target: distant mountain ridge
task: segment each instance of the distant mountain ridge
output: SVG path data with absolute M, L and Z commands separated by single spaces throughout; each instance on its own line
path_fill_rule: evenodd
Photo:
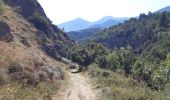
M 66 32 L 74 30 L 79 30 L 84 29 L 91 25 L 91 22 L 85 20 L 81 18 L 77 18 L 77 19 L 72 20 L 58 25 L 58 27 L 63 28 L 64 28 L 64 29 Z
M 120 18 L 118 17 L 106 16 L 104 17 L 99 20 L 94 22 L 90 22 L 81 18 L 79 18 L 63 23 L 58 25 L 59 28 L 64 28 L 64 29 L 66 32 L 75 31 L 86 29 L 91 28 L 107 28 L 109 27 L 125 21 L 126 20 L 130 18 L 124 17 L 120 17 Z
M 170 6 L 167 6 L 161 9 L 156 11 L 157 12 L 161 13 L 165 11 L 170 11 Z

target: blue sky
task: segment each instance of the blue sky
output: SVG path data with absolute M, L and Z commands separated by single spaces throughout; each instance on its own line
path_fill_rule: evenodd
M 122 17 L 130 17 L 137 16 L 141 13 L 148 13 L 146 12 L 151 11 L 153 12 L 159 9 L 170 5 L 170 0 L 38 0 L 43 7 L 48 17 L 52 20 L 54 24 L 59 24 L 76 18 L 80 17 L 89 21 L 95 21 L 105 16 Z

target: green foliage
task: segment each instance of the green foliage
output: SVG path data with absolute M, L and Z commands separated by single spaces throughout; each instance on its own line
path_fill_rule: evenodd
M 155 13 L 147 15 L 143 14 L 142 13 L 139 17 L 139 19 L 135 18 L 131 18 L 130 20 L 124 22 L 124 23 L 111 27 L 100 32 L 95 36 L 93 38 L 96 42 L 101 43 L 108 47 L 114 48 L 115 47 L 125 47 L 128 45 L 129 45 L 134 48 L 137 52 L 141 52 L 141 50 L 143 50 L 147 49 L 148 46 L 151 45 L 157 41 L 158 41 L 157 37 L 155 36 L 160 32 L 166 32 L 170 31 L 170 12 L 165 12 L 161 13 Z
M 137 53 L 135 52 L 136 50 L 129 46 L 125 47 L 117 48 L 110 50 L 103 46 L 95 43 L 83 45 L 79 45 L 79 47 L 75 47 L 70 54 L 71 54 L 71 58 L 73 61 L 85 66 L 87 66 L 93 63 L 95 63 L 101 68 L 105 69 L 109 69 L 116 72 L 122 72 L 127 76 L 133 76 L 133 78 L 139 82 L 139 83 L 144 81 L 147 85 L 153 89 L 160 90 L 164 89 L 169 85 L 170 81 L 168 77 L 170 77 L 168 64 L 169 66 L 170 62 L 168 59 L 170 58 L 168 55 L 169 55 L 170 49 L 169 44 L 170 46 L 169 38 L 170 40 L 170 33 L 168 32 L 161 32 L 156 35 L 155 34 L 155 38 L 159 38 L 159 41 L 154 43 L 141 53 Z
M 110 51 L 103 46 L 99 44 L 91 43 L 90 44 L 80 45 L 77 46 L 71 49 L 73 50 L 69 51 L 71 52 L 70 55 L 69 55 L 72 61 L 75 62 L 79 63 L 81 65 L 87 66 L 94 62 L 95 60 L 95 58 L 96 60 L 98 56 L 107 55 L 109 52 Z
M 0 0 L 0 14 L 2 14 L 4 12 L 5 8 L 5 6 L 3 0 Z
M 170 12 L 157 13 L 153 13 L 149 12 L 148 15 L 144 14 L 140 14 L 138 19 L 136 18 L 132 18 L 129 20 L 121 24 L 111 27 L 100 32 L 95 36 L 94 35 L 93 40 L 104 45 L 105 46 L 111 49 L 109 54 L 105 55 L 101 55 L 97 57 L 97 61 L 95 62 L 100 66 L 98 67 L 110 69 L 115 71 L 119 71 L 119 70 L 123 71 L 125 75 L 132 75 L 134 79 L 140 82 L 144 81 L 150 87 L 157 90 L 161 90 L 166 88 L 169 86 L 170 82 L 169 77 L 170 77 L 169 70 L 169 63 L 168 58 L 169 60 L 170 44 Z M 134 47 L 132 48 L 129 47 Z M 113 48 L 118 48 L 116 49 Z
M 149 15 L 141 14 L 139 18 L 139 19 L 132 18 L 124 23 L 104 30 L 95 37 L 96 41 L 103 44 L 108 47 L 116 47 L 118 48 L 108 50 L 108 49 L 103 46 L 99 46 L 98 44 L 93 45 L 91 44 L 82 45 L 78 47 L 77 47 L 72 51 L 74 52 L 71 57 L 73 61 L 86 66 L 91 64 L 92 63 L 96 63 L 100 68 L 109 69 L 113 71 L 123 72 L 127 76 L 131 76 L 140 83 L 145 82 L 149 87 L 158 91 L 160 90 L 164 90 L 165 88 L 169 87 L 170 81 L 169 76 L 170 78 L 170 70 L 169 65 L 170 67 L 169 59 L 170 59 L 169 55 L 170 49 L 169 44 L 170 46 L 170 31 L 169 33 L 170 23 L 170 13 L 168 12 L 163 12 L 165 13 L 160 13 L 154 14 L 150 13 Z
M 46 31 L 46 29 L 49 29 L 47 27 L 49 23 L 48 19 L 42 16 L 39 12 L 35 12 L 30 18 L 29 16 L 29 20 L 31 20 L 31 23 L 32 21 L 36 28 L 37 28 L 41 30 Z
M 152 77 L 152 79 L 156 88 L 157 86 L 159 89 L 163 89 L 169 85 L 170 83 L 170 53 L 168 53 L 167 56 L 166 60 L 161 63 L 159 67 L 155 70 L 154 71 Z
M 132 78 L 130 77 L 124 77 L 123 75 L 119 74 L 116 72 L 113 73 L 112 71 L 99 68 L 98 65 L 94 64 L 90 66 L 88 72 L 87 72 L 90 77 L 92 78 L 92 82 L 93 84 L 96 88 L 97 89 L 99 98 L 103 100 L 139 100 L 168 100 L 170 96 L 168 87 L 165 91 L 161 91 L 157 92 L 156 90 L 152 90 L 149 88 L 144 84 L 140 84 Z M 106 74 L 107 72 L 107 76 Z
M 126 74 L 131 74 L 132 67 L 131 67 L 135 61 L 135 58 L 133 52 L 132 54 L 132 50 L 129 46 L 128 48 L 124 49 L 126 48 L 122 48 L 114 50 L 106 55 L 98 56 L 96 60 L 96 63 L 100 66 L 98 67 L 114 70 L 112 71 L 120 70 L 124 71 L 125 74 L 128 75 Z

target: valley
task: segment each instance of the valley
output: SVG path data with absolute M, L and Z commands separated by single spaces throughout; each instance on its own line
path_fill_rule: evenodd
M 96 21 L 92 22 L 79 18 L 60 24 L 56 26 L 47 16 L 45 12 L 49 11 L 41 6 L 42 0 L 0 0 L 0 90 L 0 100 L 169 100 L 170 98 L 170 19 L 169 5 L 163 8 L 154 12 L 142 13 L 137 17 L 118 17 L 106 16 Z M 60 16 L 59 12 L 56 13 Z

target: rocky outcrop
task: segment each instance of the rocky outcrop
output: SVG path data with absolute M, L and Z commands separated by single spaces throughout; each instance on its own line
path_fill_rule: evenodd
M 80 64 L 74 63 L 70 60 L 66 58 L 62 57 L 61 60 L 63 63 L 67 64 L 69 68 L 71 73 L 77 73 L 82 71 L 82 66 L 78 65 Z
M 40 4 L 35 0 L 4 0 L 4 3 L 7 5 L 11 6 L 17 13 L 21 15 L 35 26 L 40 32 L 37 33 L 38 36 L 42 36 L 42 35 L 46 37 L 44 38 L 48 38 L 54 41 L 59 40 L 64 41 L 68 41 L 69 39 L 65 33 L 61 31 L 63 30 L 60 29 L 56 27 L 58 26 L 53 25 L 51 21 L 49 20 Z
M 39 3 L 38 4 L 37 0 L 3 0 L 5 4 L 9 5 L 9 6 L 13 7 L 16 12 L 22 15 L 26 18 L 28 18 L 34 14 L 36 12 L 37 12 L 42 16 L 47 18 L 48 19 L 45 14 L 43 9 Z
M 64 75 L 60 68 L 59 67 L 54 65 L 44 64 L 42 67 L 45 73 L 46 71 L 47 75 L 46 74 L 47 78 L 45 79 L 50 79 L 51 80 L 55 79 L 59 79 L 63 80 L 64 79 Z
M 37 41 L 41 49 L 45 52 L 50 56 L 58 60 L 59 55 L 61 56 L 66 55 L 62 53 L 65 52 L 63 48 L 67 47 L 70 43 L 72 43 L 66 34 L 60 29 L 57 26 L 53 25 L 51 21 L 49 20 L 40 4 L 36 1 L 38 0 L 4 0 L 4 3 L 9 6 L 17 13 L 24 17 L 27 21 L 34 25 L 38 31 L 37 31 L 36 35 Z M 28 44 L 26 41 L 22 41 L 27 45 Z
M 12 40 L 13 40 L 13 36 L 11 32 L 10 27 L 4 22 L 0 21 L 0 40 L 8 42 Z

